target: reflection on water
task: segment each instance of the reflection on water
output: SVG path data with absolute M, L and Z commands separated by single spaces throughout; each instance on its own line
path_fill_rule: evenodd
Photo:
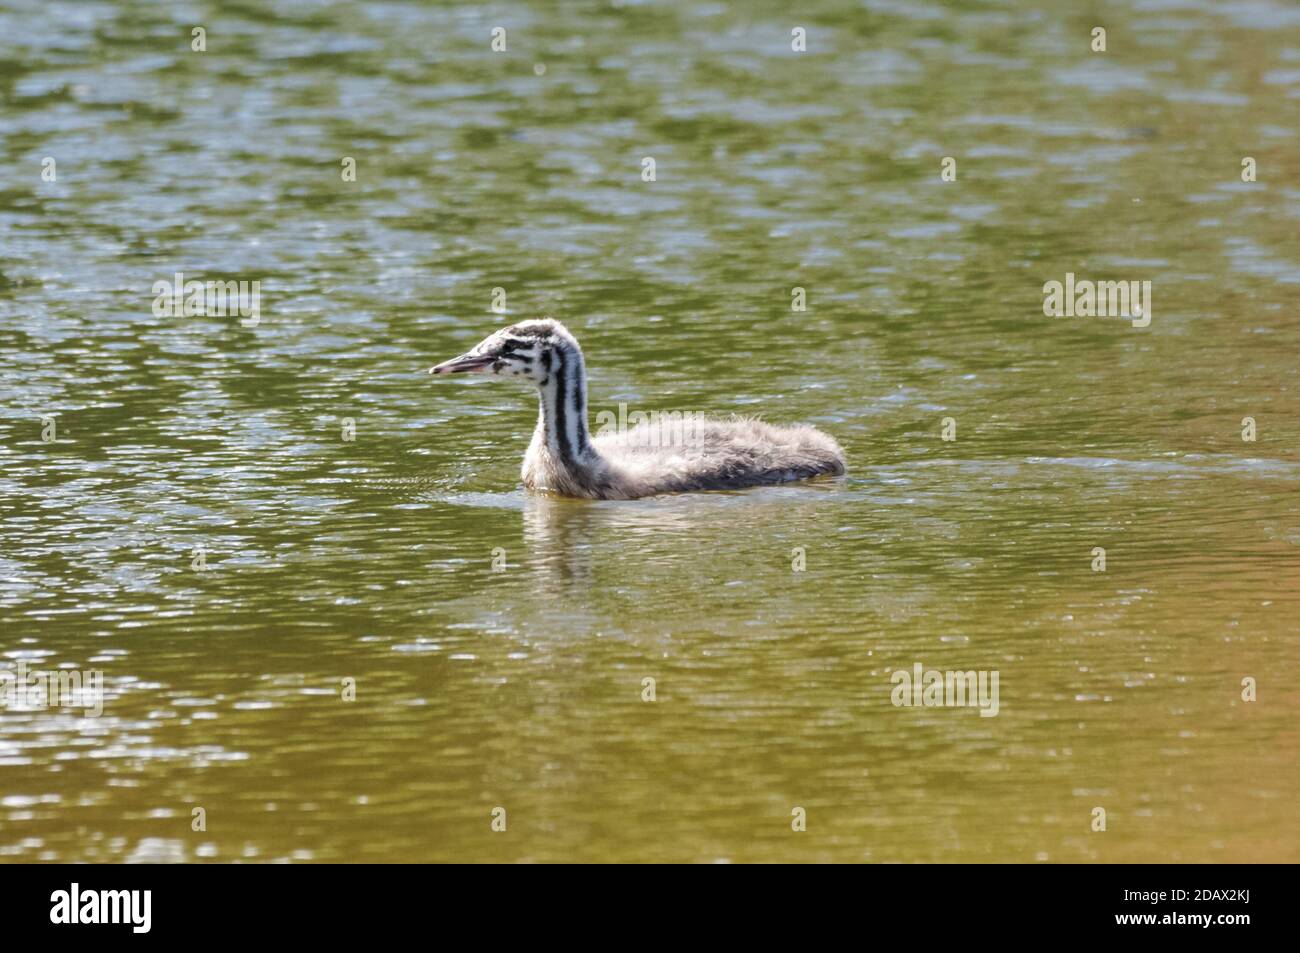
M 477 7 L 252 2 L 208 15 L 209 51 L 190 53 L 188 13 L 135 2 L 23 3 L 0 15 L 0 341 L 0 666 L 104 674 L 104 714 L 18 703 L 0 713 L 0 858 L 12 860 L 1291 860 L 1297 856 L 1300 407 L 1295 382 L 1300 20 L 1291 4 L 1118 4 L 1107 10 L 1110 52 L 1088 51 L 1089 16 L 1027 4 L 828 4 L 808 13 L 809 53 L 792 53 L 784 4 Z M 589 357 L 592 408 L 752 413 L 822 426 L 846 447 L 850 475 L 823 483 L 627 502 L 570 501 L 522 493 L 517 470 L 537 413 L 527 392 L 502 383 L 431 382 L 423 371 L 503 321 L 546 312 L 565 319 Z M 262 281 L 261 320 L 154 317 L 150 288 L 176 274 Z M 1153 282 L 1153 322 L 1043 316 L 1042 285 L 1065 276 Z M 890 704 L 892 671 L 999 670 L 1000 714 Z M 493 55 L 488 34 L 504 16 L 510 51 Z M 490 831 L 493 807 L 507 807 L 508 833 Z M 506 317 L 488 310 L 496 286 L 508 293 Z M 941 157 L 957 158 L 957 181 L 939 180 Z M 1258 182 L 1240 180 L 1243 156 L 1257 160 Z M 790 831 L 793 807 L 807 809 L 807 832 Z

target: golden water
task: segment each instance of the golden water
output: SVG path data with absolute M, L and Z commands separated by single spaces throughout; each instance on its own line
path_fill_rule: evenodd
M 4 4 L 0 32 L 0 663 L 104 672 L 103 716 L 68 710 L 0 710 L 0 858 L 11 860 L 795 860 L 1240 861 L 1300 859 L 1300 557 L 1296 293 L 1300 290 L 1300 15 L 1293 3 L 1107 3 L 1108 53 L 1088 49 L 1096 14 L 1071 4 L 824 4 L 792 13 L 785 4 L 447 6 L 249 2 L 204 12 L 208 52 L 189 51 L 190 20 L 151 3 Z M 850 476 L 822 484 L 613 504 L 525 497 L 516 472 L 536 414 L 532 396 L 505 383 L 431 380 L 422 373 L 509 318 L 557 315 L 585 345 L 593 407 L 748 413 L 821 425 L 846 447 Z M 262 320 L 154 317 L 150 286 L 175 274 L 262 280 Z M 1152 323 L 1044 316 L 1042 286 L 1066 276 L 1153 282 Z M 924 667 L 1000 672 L 1000 712 L 891 705 L 891 671 Z M 809 52 L 790 52 L 790 29 L 808 27 Z M 507 289 L 508 317 L 489 312 L 493 287 Z M 508 53 L 488 49 L 494 25 L 508 27 Z M 957 158 L 957 181 L 940 181 L 941 157 Z M 341 157 L 357 159 L 357 182 L 340 180 Z M 1258 182 L 1241 182 L 1242 157 L 1258 161 Z M 57 158 L 57 182 L 40 180 L 42 157 Z M 808 311 L 791 312 L 792 287 L 807 289 Z

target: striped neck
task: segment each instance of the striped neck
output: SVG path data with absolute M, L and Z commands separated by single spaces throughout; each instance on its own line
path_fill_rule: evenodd
M 576 347 L 562 341 L 556 344 L 543 359 L 547 362 L 545 378 L 539 384 L 540 410 L 534 442 L 544 443 L 554 460 L 572 472 L 585 466 L 594 452 L 590 443 L 587 421 L 586 375 L 582 354 Z

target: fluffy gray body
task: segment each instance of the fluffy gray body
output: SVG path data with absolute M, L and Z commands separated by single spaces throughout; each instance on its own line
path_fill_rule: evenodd
M 585 361 L 577 341 L 558 321 L 544 319 L 524 322 L 496 332 L 466 354 L 433 368 L 434 373 L 470 372 L 528 379 L 538 387 L 539 420 L 522 464 L 524 486 L 569 496 L 599 499 L 632 499 L 665 493 L 736 489 L 845 473 L 844 455 L 833 438 L 807 425 L 778 426 L 748 417 L 693 419 L 684 427 L 645 423 L 624 432 L 592 435 L 588 429 Z

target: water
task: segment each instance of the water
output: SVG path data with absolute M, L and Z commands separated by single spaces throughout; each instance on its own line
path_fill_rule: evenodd
M 784 4 L 441 6 L 399 3 L 179 4 L 5 2 L 0 21 L 0 661 L 104 672 L 104 714 L 14 706 L 0 714 L 0 857 L 9 860 L 759 860 L 1276 861 L 1300 859 L 1298 420 L 1300 13 L 1289 3 L 1140 2 L 1107 7 L 1108 53 L 1089 51 L 1090 16 L 1031 4 L 824 4 L 793 17 Z M 530 395 L 505 383 L 432 380 L 423 372 L 507 321 L 547 313 L 564 319 L 588 352 L 592 407 L 749 413 L 821 425 L 846 447 L 851 471 L 842 481 L 632 502 L 576 502 L 524 495 L 517 470 L 536 413 Z M 1115 318 L 1045 318 L 1042 285 L 1066 275 L 1153 282 L 1150 328 Z M 892 671 L 925 668 L 999 671 L 1000 712 L 891 705 Z M 153 316 L 153 282 L 186 277 L 261 280 L 261 319 Z M 789 50 L 794 25 L 808 27 L 808 53 Z M 207 52 L 189 50 L 191 26 L 207 28 Z M 507 316 L 489 311 L 495 287 L 507 289 Z M 957 158 L 957 181 L 940 181 L 941 157 Z M 1258 182 L 1241 182 L 1242 157 L 1258 161 Z M 488 48 L 496 25 L 507 27 L 507 52 Z M 791 312 L 793 287 L 806 288 L 808 311 Z

